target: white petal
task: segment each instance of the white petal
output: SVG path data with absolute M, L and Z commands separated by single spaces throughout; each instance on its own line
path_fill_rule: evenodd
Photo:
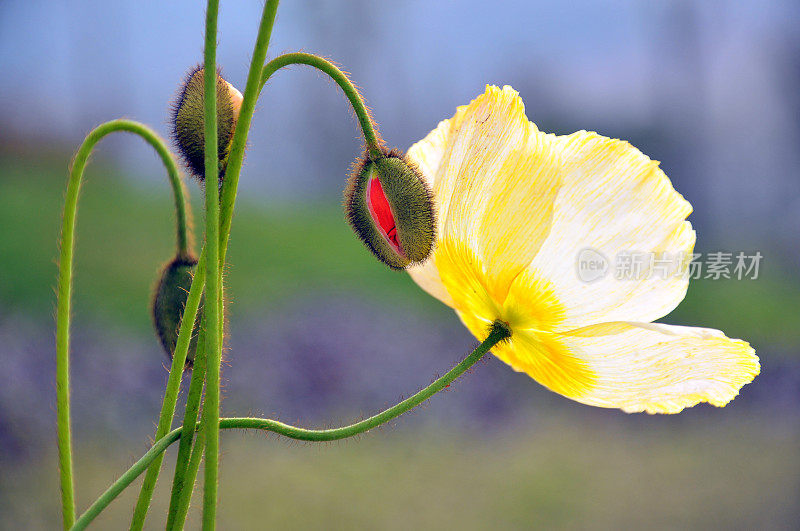
M 692 206 L 676 191 L 657 164 L 628 143 L 581 131 L 558 139 L 564 166 L 563 182 L 556 200 L 550 233 L 531 264 L 534 276 L 548 279 L 552 284 L 556 297 L 566 309 L 566 315 L 558 330 L 568 330 L 600 322 L 619 321 L 652 321 L 665 315 L 675 308 L 685 295 L 688 284 L 688 276 L 676 274 L 680 258 L 690 258 L 696 236 L 687 218 Z M 620 253 L 632 253 L 643 262 L 640 272 L 618 275 L 615 266 Z M 605 262 L 607 269 L 604 275 L 593 277 L 577 270 L 579 259 L 592 258 L 598 262 Z M 666 259 L 664 270 L 651 269 L 649 256 Z

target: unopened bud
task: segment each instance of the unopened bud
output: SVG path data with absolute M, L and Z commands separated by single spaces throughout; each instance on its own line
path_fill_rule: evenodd
M 435 219 L 432 195 L 430 189 L 417 169 L 396 152 L 385 152 L 379 157 L 372 157 L 368 154 L 356 165 L 345 190 L 345 203 L 346 217 L 358 236 L 379 259 L 393 269 L 402 269 L 411 264 L 424 261 L 432 251 L 435 237 Z
M 172 113 L 172 131 L 175 144 L 191 173 L 202 181 L 205 177 L 204 110 L 204 68 L 200 64 L 188 74 L 181 88 Z M 216 89 L 217 93 L 218 164 L 220 179 L 223 177 L 227 162 L 243 96 L 236 88 L 222 78 L 218 72 Z
M 168 263 L 164 268 L 155 289 L 152 305 L 152 310 L 154 326 L 160 342 L 168 357 L 172 359 L 176 346 L 179 330 L 192 281 L 197 264 L 197 260 L 192 257 L 183 257 L 179 256 Z M 195 357 L 197 345 L 197 332 L 201 323 L 202 309 L 202 304 L 198 310 L 185 363 L 186 367 L 190 367 Z

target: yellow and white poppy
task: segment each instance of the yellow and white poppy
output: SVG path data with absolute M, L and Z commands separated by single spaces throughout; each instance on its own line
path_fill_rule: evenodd
M 686 295 L 688 275 L 643 275 L 627 281 L 611 274 L 586 282 L 576 274 L 575 259 L 586 248 L 606 258 L 628 251 L 690 257 L 696 235 L 686 218 L 693 209 L 654 162 L 628 143 L 583 130 L 565 137 L 542 133 L 527 119 L 519 94 L 509 87 L 491 87 L 409 149 L 408 158 L 416 164 L 433 191 L 437 207 L 436 249 L 426 261 L 407 271 L 424 290 L 454 309 L 468 329 L 481 340 L 496 319 L 509 323 L 511 339 L 493 348 L 492 353 L 518 371 L 525 372 L 547 388 L 582 403 L 632 412 L 675 413 L 701 402 L 723 407 L 760 372 L 759 360 L 747 342 L 729 338 L 717 330 L 651 323 L 672 311 Z

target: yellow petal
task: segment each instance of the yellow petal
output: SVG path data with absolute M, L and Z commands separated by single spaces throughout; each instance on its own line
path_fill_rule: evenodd
M 695 234 L 686 218 L 692 210 L 690 205 L 673 187 L 656 163 L 626 142 L 582 131 L 558 138 L 557 145 L 564 163 L 562 186 L 556 199 L 550 233 L 530 265 L 535 274 L 552 282 L 556 297 L 567 310 L 559 330 L 568 330 L 600 322 L 621 321 L 652 321 L 669 313 L 685 296 L 688 280 L 685 275 L 674 275 L 681 256 L 690 257 L 695 241 Z M 605 262 L 608 268 L 606 274 L 589 282 L 582 280 L 576 268 L 584 253 Z M 619 253 L 638 253 L 645 258 L 640 274 L 618 275 L 615 266 Z M 649 256 L 665 259 L 670 271 L 650 269 Z
M 621 409 L 627 412 L 675 413 L 704 401 L 721 408 L 738 395 L 739 390 L 760 372 L 759 360 L 748 343 L 725 337 L 719 330 L 645 323 L 614 322 L 591 326 L 565 334 L 539 335 L 527 331 L 512 337 L 512 341 L 492 351 L 516 370 L 525 372 L 550 389 L 567 397 L 588 405 Z
M 523 104 L 517 93 L 509 87 L 487 87 L 487 91 L 465 107 L 460 108 L 453 119 L 444 121 L 422 141 L 412 146 L 408 154 L 433 186 L 438 214 L 439 240 L 463 241 L 484 265 L 486 285 L 495 300 L 501 304 L 513 279 L 526 268 L 548 235 L 554 204 L 560 181 L 560 160 L 554 146 L 554 137 L 542 134 L 525 116 Z M 427 263 L 409 273 L 427 291 L 447 303 Z M 430 261 L 436 264 L 438 255 L 435 251 Z
M 506 322 L 514 332 L 510 340 L 492 349 L 492 353 L 518 371 L 524 372 L 551 390 L 582 403 L 600 407 L 619 408 L 628 412 L 675 413 L 701 402 L 723 406 L 735 397 L 742 386 L 750 382 L 760 371 L 759 361 L 752 348 L 744 341 L 726 338 L 719 330 L 632 322 L 617 322 L 598 324 L 566 332 L 555 332 L 563 322 L 569 310 L 562 305 L 556 296 L 551 283 L 527 270 L 515 279 L 504 302 L 498 305 L 486 288 L 485 275 L 475 257 L 455 243 L 444 241 L 441 257 L 442 278 L 453 297 L 457 313 L 467 328 L 480 340 L 484 339 L 491 323 L 498 318 Z
M 741 340 L 727 338 L 720 330 L 648 323 L 616 322 L 584 327 L 561 336 L 566 347 L 576 357 L 583 360 L 595 375 L 595 383 L 581 396 L 573 397 L 584 403 L 597 406 L 620 408 L 627 412 L 678 413 L 683 409 L 704 401 L 721 408 L 736 396 L 743 385 L 751 382 L 760 371 L 759 361 L 749 344 Z
M 497 320 L 504 321 L 514 333 L 508 342 L 495 347 L 492 352 L 517 370 L 537 375 L 537 379 L 545 385 L 559 392 L 568 393 L 560 387 L 566 382 L 573 388 L 584 388 L 592 382 L 592 376 L 584 368 L 581 361 L 574 358 L 565 349 L 558 336 L 550 332 L 563 320 L 564 309 L 554 295 L 551 285 L 544 279 L 533 276 L 529 270 L 524 271 L 514 279 L 506 297 L 499 302 L 490 291 L 486 272 L 480 260 L 462 243 L 444 239 L 438 251 L 437 262 L 442 280 L 452 299 L 454 308 L 464 324 L 479 340 L 483 340 L 492 323 Z
M 472 318 L 480 323 L 476 329 L 470 329 L 477 335 L 483 334 L 496 319 L 501 318 L 503 302 L 496 300 L 488 290 L 488 281 L 485 268 L 476 254 L 469 248 L 465 242 L 446 239 L 440 241 L 434 255 L 435 263 L 444 287 L 451 298 L 452 306 L 459 312 Z
M 445 240 L 442 245 L 438 263 L 445 286 L 452 295 L 457 313 L 464 324 L 479 340 L 485 339 L 488 329 L 495 320 L 505 321 L 513 332 L 509 340 L 493 348 L 492 353 L 517 371 L 525 372 L 553 391 L 572 397 L 581 395 L 594 384 L 594 375 L 585 362 L 567 349 L 561 337 L 551 331 L 563 320 L 564 309 L 553 295 L 552 286 L 544 279 L 535 277 L 530 270 L 524 271 L 514 280 L 504 301 L 498 303 L 490 294 L 486 286 L 485 272 L 481 269 L 481 263 L 460 244 Z
M 744 341 L 727 338 L 718 330 L 645 323 L 623 322 L 604 323 L 562 333 L 552 332 L 563 319 L 565 313 L 548 282 L 525 272 L 516 279 L 501 309 L 486 302 L 487 296 L 480 297 L 480 279 L 473 274 L 458 279 L 464 290 L 457 293 L 457 312 L 462 321 L 478 339 L 484 339 L 489 326 L 494 319 L 504 319 L 514 331 L 510 340 L 492 349 L 493 354 L 517 371 L 524 372 L 552 391 L 588 405 L 621 409 L 627 412 L 675 413 L 704 401 L 722 407 L 735 397 L 742 386 L 750 382 L 760 371 L 759 361 L 752 348 Z

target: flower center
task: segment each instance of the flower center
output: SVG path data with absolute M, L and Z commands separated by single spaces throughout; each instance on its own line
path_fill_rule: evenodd
M 382 235 L 392 247 L 395 251 L 404 256 L 404 254 L 398 240 L 395 220 L 390 207 L 378 178 L 371 177 L 367 191 L 367 203 L 371 215 Z

